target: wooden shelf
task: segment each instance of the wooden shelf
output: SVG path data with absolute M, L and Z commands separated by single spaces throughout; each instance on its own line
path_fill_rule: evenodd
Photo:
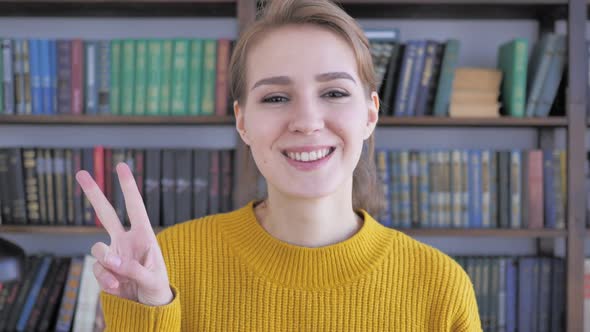
M 567 17 L 567 0 L 500 0 L 496 1 L 492 0 L 340 0 L 345 10 L 355 17 L 379 18 L 434 19 L 524 19 L 562 19 Z
M 98 16 L 119 17 L 160 17 L 164 16 L 187 17 L 237 17 L 237 0 L 119 0 L 56 0 L 52 1 L 42 0 L 0 0 L 0 16 L 29 16 L 94 17 Z
M 563 117 L 531 118 L 513 118 L 509 117 L 491 118 L 460 118 L 438 117 L 400 117 L 382 116 L 379 120 L 379 126 L 409 126 L 426 127 L 430 126 L 435 127 L 453 127 L 457 126 L 464 127 L 567 127 L 567 118 Z
M 555 238 L 566 237 L 567 233 L 565 230 L 541 229 L 530 230 L 528 229 L 398 229 L 398 230 L 411 236 L 430 237 L 499 237 L 522 238 Z M 47 234 L 106 234 L 105 229 L 92 226 L 30 226 L 8 225 L 0 225 L 0 234 L 5 233 L 24 233 Z M 154 232 L 158 232 L 164 228 L 158 226 Z
M 52 124 L 105 125 L 228 125 L 234 125 L 234 116 L 124 116 L 102 115 L 95 116 L 55 115 L 0 115 L 0 124 L 33 124 L 37 125 Z M 535 118 L 511 118 L 507 117 L 483 119 L 479 118 L 420 117 L 400 117 L 382 116 L 379 120 L 379 126 L 383 127 L 396 126 L 439 127 L 555 127 L 567 127 L 567 119 L 563 117 Z
M 88 116 L 84 115 L 80 116 L 70 115 L 0 115 L 0 125 L 5 124 L 29 124 L 44 125 L 57 124 L 61 125 L 66 124 L 93 125 L 187 125 L 234 125 L 234 120 L 233 116 L 122 116 L 106 115 Z
M 492 237 L 515 238 L 558 238 L 567 236 L 567 230 L 543 229 L 398 229 L 401 231 L 411 236 L 430 237 Z

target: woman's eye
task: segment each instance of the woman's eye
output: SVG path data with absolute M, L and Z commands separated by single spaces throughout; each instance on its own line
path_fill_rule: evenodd
M 282 96 L 272 96 L 270 97 L 264 98 L 262 102 L 265 103 L 277 103 L 286 102 L 287 100 L 287 98 Z
M 324 95 L 330 98 L 340 98 L 349 96 L 349 94 L 344 92 L 333 90 L 335 91 L 329 91 Z

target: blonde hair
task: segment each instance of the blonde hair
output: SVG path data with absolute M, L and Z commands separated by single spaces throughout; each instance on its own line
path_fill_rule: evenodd
M 230 91 L 233 100 L 237 100 L 239 105 L 245 105 L 246 99 L 246 79 L 247 75 L 246 68 L 247 54 L 251 47 L 268 32 L 287 25 L 313 25 L 328 29 L 345 39 L 352 48 L 356 59 L 358 73 L 369 99 L 371 91 L 376 91 L 376 80 L 368 41 L 362 29 L 351 16 L 335 4 L 327 0 L 273 0 L 268 2 L 258 19 L 242 33 L 234 48 L 229 67 Z M 374 134 L 364 142 L 362 154 L 353 174 L 353 206 L 355 210 L 364 209 L 375 216 L 383 209 L 384 203 L 381 185 L 377 177 L 374 155 Z

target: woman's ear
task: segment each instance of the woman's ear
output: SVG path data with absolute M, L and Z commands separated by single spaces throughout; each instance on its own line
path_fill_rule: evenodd
M 244 118 L 243 111 L 240 107 L 237 100 L 235 100 L 233 104 L 234 113 L 236 121 L 236 128 L 239 134 L 246 145 L 250 145 L 250 142 L 247 136 L 247 134 L 245 128 Z
M 367 122 L 365 127 L 365 131 L 364 140 L 368 139 L 374 131 L 378 121 L 378 114 L 380 105 L 379 101 L 379 97 L 377 92 L 373 91 L 368 102 L 368 113 Z

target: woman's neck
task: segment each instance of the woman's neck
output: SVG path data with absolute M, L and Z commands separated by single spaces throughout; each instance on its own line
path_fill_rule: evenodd
M 274 192 L 269 188 L 268 198 L 257 205 L 255 211 L 259 223 L 272 236 L 282 241 L 293 245 L 307 247 L 321 247 L 341 242 L 351 237 L 361 228 L 363 221 L 353 210 L 351 196 L 347 201 L 333 195 L 317 199 L 302 199 L 290 197 Z

